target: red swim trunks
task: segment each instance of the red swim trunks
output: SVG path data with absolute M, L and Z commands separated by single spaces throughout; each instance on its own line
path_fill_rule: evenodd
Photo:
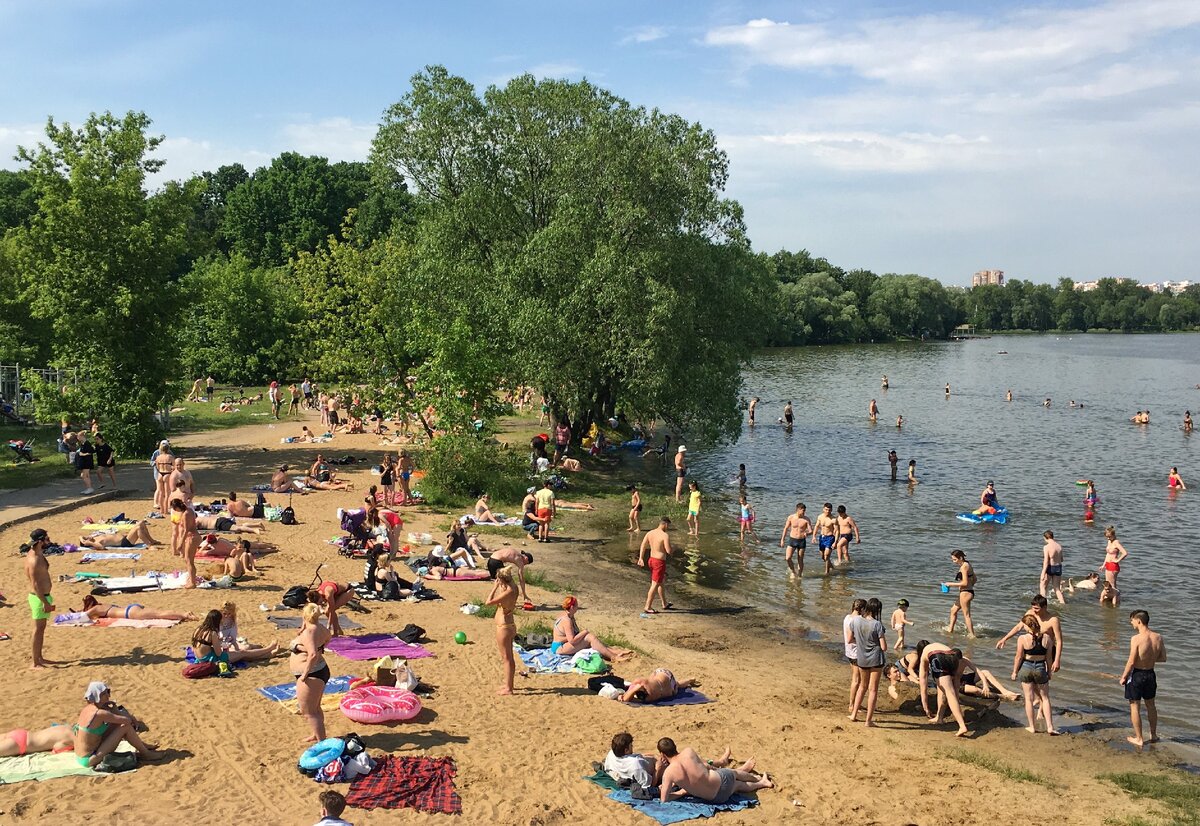
M 548 521 L 551 517 L 551 509 L 547 508 L 539 508 L 537 511 L 537 515 L 540 520 L 544 521 Z
M 1119 564 L 1114 562 L 1109 561 L 1104 563 L 1104 570 L 1114 572 L 1119 572 L 1120 568 Z
M 660 584 L 665 581 L 666 571 L 666 565 L 665 560 L 651 557 L 648 561 L 648 565 L 651 575 L 652 582 Z

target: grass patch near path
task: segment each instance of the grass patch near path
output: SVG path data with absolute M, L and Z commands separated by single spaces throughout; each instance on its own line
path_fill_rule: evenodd
M 553 632 L 553 628 L 548 623 L 543 620 L 535 620 L 521 624 L 519 628 L 519 633 L 524 635 L 537 634 L 552 636 Z
M 1122 826 L 1163 826 L 1168 823 L 1174 826 L 1197 826 L 1200 822 L 1200 781 L 1179 771 L 1168 774 L 1133 773 L 1101 774 L 1100 779 L 1110 782 L 1136 798 L 1154 800 L 1166 807 L 1169 813 L 1160 817 L 1139 817 L 1117 821 Z
M 58 452 L 59 427 L 54 425 L 26 427 L 15 425 L 2 425 L 0 429 L 0 471 L 0 489 L 21 489 L 39 486 L 56 479 L 74 477 L 79 474 L 66 462 L 66 455 Z M 32 441 L 33 456 L 39 461 L 31 463 L 23 461 L 15 462 L 16 454 L 8 446 L 9 440 Z
M 968 765 L 972 765 L 1000 775 L 1014 781 L 1031 783 L 1049 788 L 1057 788 L 1055 784 L 1048 779 L 1029 771 L 1013 767 L 991 756 L 978 752 L 960 748 L 941 752 L 942 755 Z
M 574 583 L 559 583 L 547 577 L 543 572 L 529 570 L 527 566 L 524 576 L 527 586 L 534 586 L 553 593 L 573 592 L 577 590 L 577 585 Z
M 620 633 L 610 630 L 603 630 L 605 631 L 596 632 L 599 639 L 608 647 L 631 650 L 643 656 L 649 656 L 646 651 L 630 641 L 629 639 Z

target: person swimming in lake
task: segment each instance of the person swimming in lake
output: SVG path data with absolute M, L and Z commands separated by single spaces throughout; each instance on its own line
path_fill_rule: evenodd
M 874 423 L 878 420 L 879 410 L 877 403 L 875 399 L 871 399 L 868 410 L 869 420 Z
M 1168 485 L 1170 489 L 1182 491 L 1187 489 L 1179 473 L 1177 467 L 1172 467 L 1168 476 Z
M 915 459 L 911 459 L 908 464 L 908 482 L 910 485 L 914 485 L 918 483 L 915 473 L 917 464 Z
M 895 426 L 897 429 L 901 429 L 904 423 L 904 417 L 901 415 L 897 415 Z
M 1190 410 L 1186 410 L 1184 415 L 1182 428 L 1184 432 L 1189 433 L 1193 431 L 1193 423 Z

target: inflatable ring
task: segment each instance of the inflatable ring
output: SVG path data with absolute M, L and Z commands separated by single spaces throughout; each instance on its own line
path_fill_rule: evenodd
M 345 741 L 340 738 L 328 738 L 306 749 L 299 759 L 299 768 L 311 771 L 319 770 L 332 761 L 342 756 L 345 746 Z
M 405 721 L 411 719 L 421 712 L 422 706 L 420 699 L 412 692 L 404 689 L 382 686 L 364 686 L 349 691 L 340 702 L 341 712 L 351 721 L 367 724 L 378 724 L 395 721 Z

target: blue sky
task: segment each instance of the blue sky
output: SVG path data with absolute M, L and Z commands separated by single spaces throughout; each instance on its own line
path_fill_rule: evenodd
M 976 269 L 995 268 L 1035 281 L 1125 274 L 1146 281 L 1200 277 L 1200 164 L 1200 3 L 1195 0 L 1119 0 L 1108 2 L 627 2 L 286 3 L 277 1 L 172 3 L 125 0 L 0 0 L 0 164 L 11 167 L 15 145 L 37 142 L 46 117 L 78 122 L 92 110 L 145 110 L 166 137 L 167 174 L 175 178 L 237 160 L 253 168 L 288 149 L 340 159 L 363 159 L 382 111 L 404 93 L 411 74 L 437 62 L 481 87 L 521 74 L 589 79 L 636 103 L 674 111 L 713 129 L 732 160 L 729 194 L 743 203 L 754 246 L 766 250 L 806 248 L 843 266 L 925 274 L 963 285 Z

